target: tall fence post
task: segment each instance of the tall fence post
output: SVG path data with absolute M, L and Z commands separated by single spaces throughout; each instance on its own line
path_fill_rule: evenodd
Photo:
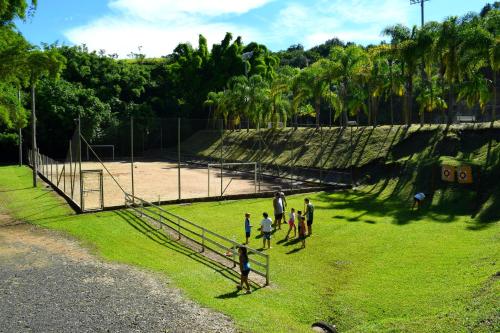
M 32 175 L 33 179 L 33 187 L 37 187 L 37 158 L 35 158 L 36 155 L 38 151 L 37 149 L 36 138 L 36 124 L 35 103 L 35 88 L 34 83 L 31 88 L 32 96 L 32 134 L 33 164 L 33 171 Z
M 221 118 L 220 125 L 221 130 L 220 133 L 220 142 L 221 140 L 220 149 L 220 195 L 222 198 L 223 194 L 223 143 L 224 127 L 223 129 L 224 124 L 222 119 Z
M 23 143 L 22 138 L 22 131 L 20 127 L 19 129 L 19 166 L 21 166 L 23 165 L 23 161 L 22 146 Z
M 133 116 L 131 116 L 130 121 L 130 128 L 131 146 L 130 150 L 131 172 L 131 177 L 132 197 L 132 203 L 135 203 L 135 198 L 134 179 L 134 130 L 134 120 Z
M 83 212 L 84 203 L 83 180 L 82 176 L 81 159 L 82 156 L 81 151 L 81 119 L 79 115 L 78 120 L 78 138 L 77 142 L 78 144 L 78 149 L 77 153 L 79 168 L 79 173 L 80 193 L 80 207 Z
M 180 144 L 181 136 L 181 119 L 182 118 L 178 117 L 178 128 L 177 132 L 178 136 L 177 135 L 178 143 L 177 145 L 178 155 L 178 200 L 181 200 L 181 148 Z
M 207 168 L 208 180 L 207 184 L 208 190 L 207 196 L 210 197 L 210 166 L 209 164 Z
M 70 187 L 71 198 L 73 201 L 74 191 L 74 187 L 73 174 L 72 170 L 73 168 L 73 164 L 72 159 L 73 161 L 72 154 L 72 142 L 70 139 L 69 144 L 69 148 L 70 166 Z

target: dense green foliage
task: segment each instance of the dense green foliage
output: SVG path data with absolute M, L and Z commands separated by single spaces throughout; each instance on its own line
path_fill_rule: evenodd
M 271 251 L 271 286 L 255 290 L 251 295 L 237 294 L 235 288 L 238 275 L 205 259 L 199 253 L 187 249 L 149 227 L 126 211 L 74 215 L 63 201 L 45 188 L 31 188 L 29 169 L 16 167 L 1 167 L 0 172 L 0 213 L 8 213 L 23 221 L 48 228 L 63 231 L 75 237 L 106 259 L 139 266 L 165 275 L 190 298 L 231 316 L 240 330 L 248 332 L 303 332 L 308 332 L 313 321 L 325 320 L 336 324 L 341 332 L 492 332 L 499 326 L 498 301 L 499 284 L 496 263 L 498 259 L 498 223 L 482 228 L 461 213 L 460 202 L 433 200 L 431 205 L 421 212 L 409 211 L 409 202 L 391 196 L 400 186 L 397 178 L 352 192 L 310 194 L 315 207 L 314 236 L 307 239 L 307 248 L 302 250 L 296 241 L 283 242 L 285 230 L 275 232 Z M 258 225 L 261 212 L 273 208 L 269 198 L 166 207 L 173 211 L 227 236 L 243 240 L 243 213 L 250 211 L 253 225 Z M 303 196 L 292 196 L 287 199 L 291 207 L 303 207 Z M 257 248 L 262 244 L 254 227 L 250 245 Z
M 29 108 L 31 99 L 23 96 L 21 104 L 17 100 L 17 89 L 39 86 L 37 108 L 40 115 L 40 141 L 42 149 L 54 156 L 64 154 L 64 143 L 72 131 L 73 120 L 80 114 L 87 139 L 96 141 L 126 128 L 130 115 L 143 119 L 155 117 L 223 118 L 227 128 L 234 128 L 249 120 L 255 128 L 257 123 L 300 122 L 323 124 L 337 121 L 342 124 L 354 119 L 360 124 L 410 124 L 420 118 L 420 122 L 451 122 L 458 113 L 474 113 L 483 120 L 496 119 L 496 113 L 500 51 L 499 41 L 500 19 L 499 4 L 484 6 L 479 14 L 448 18 L 442 22 L 430 22 L 420 28 L 397 25 L 386 28 L 383 32 L 390 40 L 390 44 L 362 46 L 333 39 L 306 51 L 300 44 L 276 53 L 271 52 L 263 45 L 253 42 L 246 44 L 228 32 L 223 40 L 209 48 L 202 34 L 196 46 L 185 43 L 179 44 L 172 53 L 157 59 L 147 59 L 143 54 L 131 53 L 130 59 L 119 59 L 114 55 L 89 50 L 84 46 L 46 46 L 44 51 L 33 49 L 16 30 L 10 21 L 0 25 L 0 88 L 0 132 L 12 132 L 27 125 L 22 105 Z M 13 1 L 14 6 L 1 14 L 4 18 L 25 17 L 27 1 Z M 53 129 L 56 118 L 59 129 Z M 59 83 L 53 80 L 60 73 Z

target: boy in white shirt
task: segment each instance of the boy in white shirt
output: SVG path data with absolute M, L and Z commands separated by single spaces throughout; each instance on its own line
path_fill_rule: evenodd
M 270 243 L 272 228 L 273 220 L 268 217 L 268 213 L 264 211 L 263 215 L 264 219 L 261 222 L 261 229 L 263 236 L 263 249 L 267 248 L 266 247 L 266 239 L 267 241 L 268 246 L 269 250 L 271 248 Z

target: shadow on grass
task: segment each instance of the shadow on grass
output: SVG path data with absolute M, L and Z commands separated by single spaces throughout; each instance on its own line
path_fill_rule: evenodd
M 27 190 L 33 189 L 33 187 L 25 187 L 23 188 L 12 189 L 6 190 L 0 190 L 0 193 L 15 192 Z
M 162 246 L 185 256 L 215 271 L 225 278 L 237 283 L 240 281 L 240 275 L 235 271 L 214 260 L 207 257 L 198 252 L 180 244 L 180 243 L 171 239 L 165 234 L 151 226 L 137 217 L 129 211 L 115 211 L 115 214 L 136 230 L 144 235 L 156 243 Z M 249 280 L 249 282 L 255 290 L 263 287 Z

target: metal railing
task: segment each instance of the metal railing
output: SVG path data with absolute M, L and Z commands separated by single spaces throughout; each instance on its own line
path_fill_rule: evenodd
M 178 237 L 178 241 L 184 238 L 199 245 L 201 253 L 208 249 L 233 263 L 233 269 L 239 263 L 238 254 L 238 248 L 243 245 L 224 236 L 218 234 L 208 229 L 170 212 L 165 210 L 159 206 L 127 193 L 125 195 L 125 206 L 131 209 L 136 213 L 138 217 L 145 218 L 153 221 L 159 225 L 159 229 L 167 228 L 171 234 Z M 269 255 L 248 247 L 247 249 L 252 272 L 263 277 L 268 285 L 270 280 L 269 275 L 270 266 Z M 251 255 L 255 255 L 252 259 Z

